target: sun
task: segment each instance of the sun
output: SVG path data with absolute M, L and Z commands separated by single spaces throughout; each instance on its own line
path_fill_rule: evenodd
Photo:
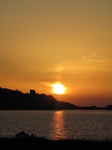
M 53 85 L 53 92 L 56 94 L 64 94 L 65 88 L 62 84 L 58 83 L 57 83 Z

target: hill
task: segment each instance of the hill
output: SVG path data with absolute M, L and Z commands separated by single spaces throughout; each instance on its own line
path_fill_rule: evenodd
M 51 95 L 39 94 L 34 91 L 36 90 L 30 90 L 30 93 L 22 93 L 22 92 L 18 90 L 14 90 L 0 87 L 0 110 L 57 110 L 72 109 L 76 109 L 93 110 L 112 110 L 112 105 L 108 105 L 105 107 L 87 106 L 77 106 L 73 104 L 66 102 L 59 101 L 52 96 Z
M 74 105 L 69 103 L 56 100 L 55 98 L 50 95 L 40 94 L 36 94 L 34 90 L 30 90 L 30 93 L 22 93 L 21 91 L 8 89 L 6 88 L 0 88 L 0 110 L 52 110 L 69 109 L 74 109 L 78 108 Z

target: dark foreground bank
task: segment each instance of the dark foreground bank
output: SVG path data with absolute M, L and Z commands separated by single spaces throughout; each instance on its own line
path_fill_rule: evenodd
M 44 138 L 32 137 L 25 137 L 23 138 L 0 138 L 0 149 L 3 150 L 23 150 L 21 149 L 29 150 L 27 149 L 34 150 L 65 150 L 96 150 L 94 149 L 101 150 L 112 150 L 112 141 L 99 141 L 83 140 L 72 140 L 74 139 L 68 140 L 49 140 Z

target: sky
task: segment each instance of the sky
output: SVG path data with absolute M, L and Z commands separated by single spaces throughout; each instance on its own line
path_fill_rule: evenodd
M 0 0 L 0 86 L 4 88 L 17 89 L 25 93 L 30 91 L 30 89 L 35 89 L 36 93 L 44 93 L 48 95 L 53 95 L 56 99 L 72 103 L 77 105 L 84 106 L 96 105 L 97 106 L 105 106 L 112 103 L 112 0 L 9 0 Z M 65 89 L 65 93 L 60 95 L 53 93 L 52 85 L 56 83 L 60 83 L 64 85 Z

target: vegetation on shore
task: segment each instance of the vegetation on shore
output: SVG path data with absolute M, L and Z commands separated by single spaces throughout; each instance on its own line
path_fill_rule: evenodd
M 42 137 L 38 137 L 33 134 L 31 135 L 30 136 L 23 131 L 18 134 L 16 134 L 16 136 L 12 138 L 0 138 L 0 149 L 2 146 L 2 149 L 7 150 L 5 149 L 15 150 L 26 149 L 26 150 L 30 149 L 37 150 L 35 149 L 40 150 L 40 149 L 44 150 L 56 150 L 60 149 L 69 150 L 93 150 L 97 149 L 102 150 L 111 150 L 112 148 L 112 141 L 101 141 L 83 140 L 66 139 L 60 140 L 49 140 Z

